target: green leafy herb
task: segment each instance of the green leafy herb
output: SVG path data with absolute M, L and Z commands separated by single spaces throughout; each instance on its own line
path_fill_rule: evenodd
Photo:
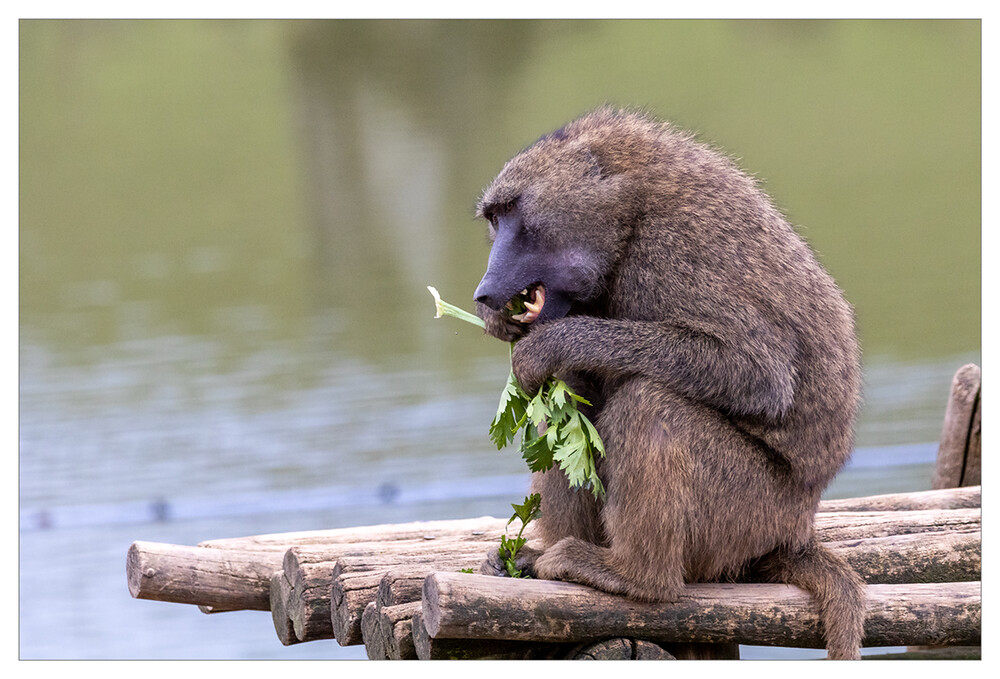
M 605 489 L 596 472 L 595 453 L 604 458 L 605 450 L 598 432 L 588 418 L 577 409 L 577 403 L 590 404 L 587 400 L 573 393 L 564 381 L 550 377 L 533 398 L 529 396 L 519 386 L 512 370 L 501 396 L 496 416 L 490 426 L 489 435 L 499 450 L 512 443 L 518 431 L 522 432 L 520 450 L 531 471 L 546 471 L 557 463 L 568 478 L 571 487 L 588 489 L 599 499 L 604 499 Z M 442 301 L 435 288 L 427 286 L 436 301 L 437 317 L 447 315 L 484 327 L 483 321 L 470 313 Z M 545 433 L 538 433 L 544 422 Z
M 461 568 L 459 572 L 463 573 L 472 574 L 474 573 L 474 569 L 470 567 L 468 568 Z
M 540 509 L 541 499 L 539 494 L 535 493 L 525 498 L 524 503 L 520 505 L 512 504 L 515 513 L 508 522 L 507 527 L 516 519 L 521 520 L 521 527 L 516 537 L 512 539 L 505 534 L 501 538 L 499 550 L 499 555 L 509 576 L 515 578 L 529 578 L 516 565 L 516 555 L 527 540 L 523 536 L 524 530 L 530 522 L 540 516 Z

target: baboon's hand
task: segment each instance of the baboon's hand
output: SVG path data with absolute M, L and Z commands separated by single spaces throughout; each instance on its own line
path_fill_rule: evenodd
M 557 352 L 558 336 L 558 328 L 563 321 L 552 321 L 533 328 L 531 333 L 525 336 L 514 345 L 512 356 L 512 368 L 519 385 L 529 395 L 535 395 L 546 380 L 556 372 L 559 367 Z
M 529 326 L 512 319 L 508 311 L 495 311 L 481 302 L 476 302 L 476 314 L 485 321 L 485 333 L 508 342 L 517 340 L 526 334 Z
M 486 559 L 480 564 L 480 574 L 503 577 L 510 577 L 503 560 L 500 556 L 498 548 L 494 548 L 488 553 Z M 533 565 L 536 559 L 541 555 L 540 551 L 524 545 L 518 552 L 515 561 L 515 566 L 526 576 L 535 577 Z

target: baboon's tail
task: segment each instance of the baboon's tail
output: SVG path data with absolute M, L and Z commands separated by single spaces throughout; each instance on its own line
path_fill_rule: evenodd
M 829 659 L 859 659 L 866 612 L 866 584 L 843 558 L 821 545 L 814 536 L 810 543 L 800 550 L 781 550 L 769 559 L 765 569 L 773 581 L 796 585 L 809 592 L 817 601 L 820 611 L 820 617 L 824 627 Z

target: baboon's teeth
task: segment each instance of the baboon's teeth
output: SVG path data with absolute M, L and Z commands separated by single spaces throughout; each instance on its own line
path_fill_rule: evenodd
M 529 303 L 527 300 L 524 304 L 526 308 L 537 316 L 541 312 L 545 299 L 544 287 L 539 286 L 535 288 L 532 297 L 534 298 Z

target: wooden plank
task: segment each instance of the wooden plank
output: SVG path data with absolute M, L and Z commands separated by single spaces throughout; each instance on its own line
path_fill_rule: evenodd
M 776 584 L 697 584 L 688 586 L 676 604 L 654 604 L 637 602 L 572 583 L 451 573 L 434 573 L 426 579 L 423 592 L 422 621 L 429 639 L 496 639 L 526 641 L 582 641 L 612 637 L 643 638 L 666 643 L 729 643 L 824 648 L 816 603 L 807 593 L 793 586 Z M 981 606 L 980 582 L 965 583 L 869 585 L 865 646 L 926 645 L 974 645 L 980 642 Z

